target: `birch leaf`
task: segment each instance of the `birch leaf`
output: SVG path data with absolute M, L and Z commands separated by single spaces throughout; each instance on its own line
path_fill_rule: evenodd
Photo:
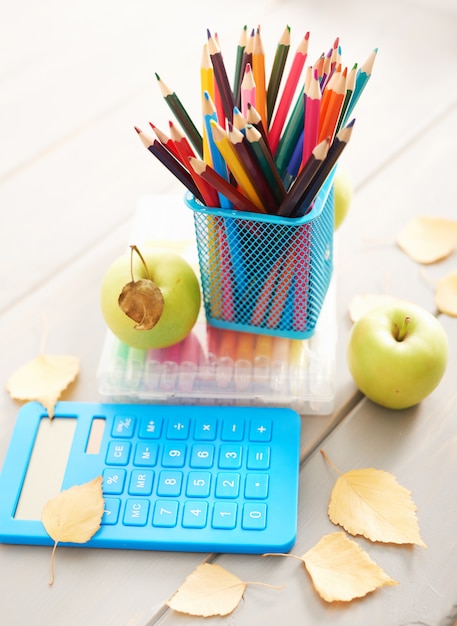
M 79 358 L 69 355 L 56 355 L 40 354 L 14 372 L 7 382 L 7 390 L 13 399 L 22 400 L 35 400 L 41 403 L 47 411 L 50 419 L 54 417 L 54 407 L 61 394 L 79 373 Z
M 427 216 L 421 216 L 411 220 L 397 237 L 397 243 L 402 250 L 415 261 L 424 264 L 430 264 L 442 260 L 451 254 L 457 245 L 457 220 L 453 220 Z
M 437 283 L 435 289 L 435 304 L 440 312 L 457 318 L 457 271 L 453 271 L 442 278 Z
M 411 492 L 399 484 L 394 476 L 388 472 L 370 468 L 349 471 L 339 476 L 333 488 L 328 508 L 328 516 L 333 523 L 341 526 L 352 535 L 362 535 L 372 541 L 400 544 L 415 544 L 426 547 L 420 535 L 416 512 L 417 508 L 411 498 Z
M 100 528 L 101 521 L 104 511 L 104 501 L 102 493 L 102 477 L 98 476 L 89 482 L 61 491 L 59 495 L 47 502 L 42 509 L 41 521 L 47 533 L 55 541 L 51 559 L 51 571 L 50 586 L 54 580 L 54 556 L 58 542 L 87 543 Z
M 310 576 L 316 590 L 322 598 L 328 602 L 339 601 L 347 602 L 362 597 L 383 586 L 390 586 L 399 584 L 383 571 L 356 542 L 348 538 L 343 531 L 328 534 L 322 537 L 317 544 L 301 557 Z
M 217 564 L 204 563 L 199 565 L 190 575 L 167 603 L 169 607 L 176 611 L 190 615 L 206 617 L 219 615 L 224 616 L 233 612 L 238 605 L 245 591 L 247 584 Z

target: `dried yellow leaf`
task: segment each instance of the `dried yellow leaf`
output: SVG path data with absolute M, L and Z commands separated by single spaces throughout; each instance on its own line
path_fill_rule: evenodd
M 63 390 L 75 379 L 79 372 L 79 358 L 69 355 L 55 355 L 41 354 L 14 372 L 8 381 L 6 387 L 12 398 L 19 400 L 35 400 L 41 403 L 47 411 L 49 418 L 53 418 L 55 405 Z
M 421 216 L 411 220 L 397 237 L 397 243 L 402 250 L 411 258 L 416 261 L 423 264 L 428 264 L 436 262 L 445 258 L 451 254 L 457 245 L 457 220 L 426 216 Z
M 369 311 L 379 306 L 401 302 L 402 300 L 394 296 L 387 294 L 364 294 L 354 296 L 350 302 L 349 307 L 349 314 L 351 321 L 355 323 L 360 318 Z
M 435 303 L 439 311 L 451 316 L 457 317 L 457 270 L 446 275 L 437 282 L 435 289 Z
M 332 522 L 341 526 L 352 535 L 362 535 L 372 541 L 400 544 L 416 544 L 426 547 L 421 538 L 416 513 L 417 508 L 411 498 L 411 492 L 399 484 L 394 476 L 388 472 L 370 468 L 349 471 L 339 476 L 332 491 L 328 511 L 329 518 Z
M 222 616 L 230 614 L 238 605 L 246 589 L 246 583 L 217 564 L 204 563 L 199 565 L 190 575 L 167 603 L 169 607 L 176 611 L 190 615 L 208 617 L 217 615 Z
M 310 576 L 316 590 L 322 598 L 328 602 L 339 601 L 347 602 L 362 597 L 383 586 L 390 586 L 399 584 L 386 574 L 355 541 L 349 539 L 344 532 L 336 532 L 323 536 L 316 545 L 301 557 Z
M 54 579 L 53 567 L 55 550 L 59 542 L 84 543 L 90 540 L 95 533 L 100 529 L 101 520 L 104 512 L 104 501 L 102 491 L 102 477 L 98 476 L 92 480 L 81 485 L 76 485 L 68 489 L 61 491 L 59 495 L 47 502 L 43 507 L 41 520 L 46 531 L 55 542 L 51 560 L 51 574 L 50 585 Z

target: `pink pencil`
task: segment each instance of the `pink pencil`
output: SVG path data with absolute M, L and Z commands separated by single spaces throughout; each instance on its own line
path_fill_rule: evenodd
M 233 295 L 232 280 L 230 268 L 231 264 L 231 258 L 230 249 L 224 225 L 222 222 L 219 226 L 219 246 L 221 266 L 222 299 L 222 313 L 224 321 L 234 321 L 234 302 Z
M 309 32 L 307 32 L 296 51 L 278 106 L 276 113 L 269 131 L 269 144 L 274 155 L 278 147 L 282 130 L 290 108 L 291 103 L 295 93 L 307 56 L 309 36 Z
M 256 86 L 253 73 L 251 67 L 250 63 L 247 63 L 242 81 L 241 88 L 241 111 L 244 118 L 247 118 L 248 110 L 248 106 L 250 105 L 254 107 L 256 106 Z
M 303 154 L 302 159 L 302 166 L 306 163 L 317 143 L 318 135 L 321 98 L 321 92 L 317 68 L 313 70 L 311 76 L 311 80 L 309 85 L 305 85 L 305 109 L 304 132 Z

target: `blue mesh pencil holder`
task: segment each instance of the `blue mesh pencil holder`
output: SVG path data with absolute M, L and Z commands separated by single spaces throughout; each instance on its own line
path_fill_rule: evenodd
M 322 187 L 311 208 L 303 217 L 293 218 L 244 212 L 203 206 L 190 194 L 185 195 L 185 202 L 193 212 L 205 314 L 209 325 L 233 330 L 280 336 L 293 339 L 305 339 L 312 336 L 328 289 L 333 269 L 333 240 L 334 224 L 333 175 Z

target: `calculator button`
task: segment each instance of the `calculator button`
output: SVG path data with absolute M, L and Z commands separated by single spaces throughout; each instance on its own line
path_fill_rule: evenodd
M 128 464 L 130 454 L 131 446 L 131 442 L 117 441 L 109 442 L 106 460 L 107 465 L 118 465 L 123 466 Z
M 219 461 L 219 468 L 224 469 L 239 469 L 241 466 L 242 451 L 242 447 L 234 445 L 226 444 L 228 445 L 223 444 L 220 448 Z
M 177 501 L 157 500 L 155 504 L 152 522 L 153 526 L 160 527 L 173 527 L 177 525 L 178 507 L 179 505 Z
M 247 469 L 260 470 L 264 470 L 270 467 L 270 446 L 255 446 L 250 446 L 248 450 L 247 461 Z
M 198 418 L 195 422 L 194 433 L 194 439 L 198 441 L 210 441 L 215 440 L 217 431 L 217 420 L 209 419 Z
M 129 438 L 133 437 L 135 426 L 135 418 L 126 416 L 115 416 L 114 419 L 111 433 L 112 437 Z
M 149 507 L 149 501 L 146 499 L 128 499 L 126 503 L 123 519 L 124 525 L 141 526 L 145 526 L 147 522 Z
M 246 475 L 245 488 L 245 492 L 244 494 L 246 499 L 266 499 L 268 495 L 269 480 L 269 476 L 265 473 L 259 474 L 250 473 Z
M 124 469 L 114 469 L 108 468 L 103 471 L 103 494 L 118 495 L 122 493 L 124 489 L 124 487 L 126 472 Z
M 270 419 L 260 418 L 256 418 L 251 421 L 250 426 L 249 433 L 249 437 L 250 441 L 257 442 L 266 442 L 271 441 L 272 435 L 272 423 Z
M 133 463 L 137 466 L 150 467 L 156 466 L 157 462 L 159 447 L 158 443 L 142 442 L 138 442 L 135 448 Z
M 205 528 L 207 521 L 208 503 L 204 501 L 189 501 L 184 504 L 182 523 L 182 526 L 188 528 Z
M 176 497 L 180 495 L 182 487 L 182 482 L 183 476 L 181 472 L 175 471 L 165 471 L 160 472 L 159 479 L 157 489 L 157 495 L 162 496 Z
M 236 528 L 237 510 L 237 504 L 233 502 L 216 502 L 214 506 L 211 524 L 214 529 L 225 529 L 230 530 Z
M 247 503 L 243 506 L 242 523 L 242 528 L 246 530 L 263 530 L 266 528 L 267 514 L 267 506 L 263 503 Z
M 121 500 L 114 498 L 104 498 L 104 513 L 101 522 L 102 525 L 114 525 L 118 522 Z
M 222 473 L 222 472 L 217 475 L 216 483 L 215 494 L 217 498 L 234 498 L 238 497 L 240 488 L 240 474 L 236 473 Z
M 187 483 L 186 492 L 187 497 L 199 497 L 203 498 L 209 496 L 210 490 L 211 474 L 208 472 L 189 472 Z
M 189 425 L 190 421 L 189 418 L 182 417 L 173 419 L 168 422 L 166 435 L 167 439 L 184 440 L 188 438 L 189 434 Z
M 162 465 L 165 467 L 183 467 L 185 463 L 186 453 L 186 444 L 178 444 L 167 444 L 164 448 L 162 459 Z
M 223 441 L 242 441 L 244 437 L 244 433 L 245 423 L 243 418 L 234 418 L 226 419 L 223 421 L 221 437 Z
M 140 495 L 147 496 L 151 495 L 153 486 L 154 476 L 154 472 L 150 470 L 133 470 L 131 474 L 130 479 L 128 493 L 131 495 Z
M 139 427 L 138 435 L 140 438 L 151 439 L 159 439 L 161 435 L 163 418 L 157 417 L 158 418 L 141 419 Z
M 190 467 L 196 468 L 207 469 L 212 467 L 214 462 L 214 446 L 210 444 L 196 444 L 192 447 L 190 461 Z

